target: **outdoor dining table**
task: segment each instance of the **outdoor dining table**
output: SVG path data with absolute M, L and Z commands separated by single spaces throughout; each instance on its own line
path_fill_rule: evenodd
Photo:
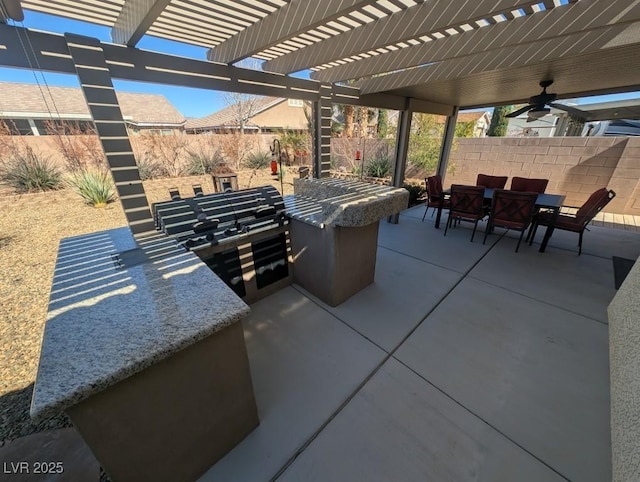
M 566 195 L 561 195 L 541 193 L 538 196 L 536 200 L 536 208 L 541 208 L 549 210 L 553 213 L 549 223 L 539 250 L 539 252 L 544 252 L 555 227 L 555 223 L 559 214 L 561 208 L 565 200 Z M 439 230 L 440 223 L 445 197 L 450 196 L 451 191 L 448 189 L 443 191 L 438 207 L 435 224 L 435 228 Z M 484 199 L 493 199 L 493 193 L 494 189 L 490 188 L 485 188 L 484 195 Z

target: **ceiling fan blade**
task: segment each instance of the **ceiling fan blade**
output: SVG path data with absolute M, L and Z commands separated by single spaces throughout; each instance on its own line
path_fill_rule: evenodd
M 590 116 L 590 113 L 581 110 L 574 107 L 558 103 L 553 103 L 553 102 L 548 104 L 548 105 L 557 109 L 565 111 L 575 116 L 585 120 L 588 120 Z
M 527 106 L 512 112 L 506 115 L 505 117 L 510 118 L 514 118 L 535 107 L 536 106 L 531 105 L 527 105 Z

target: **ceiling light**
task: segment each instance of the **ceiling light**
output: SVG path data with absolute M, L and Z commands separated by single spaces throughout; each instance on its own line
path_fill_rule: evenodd
M 551 109 L 547 107 L 543 107 L 545 108 L 529 110 L 528 115 L 528 119 L 532 120 L 536 120 L 541 118 L 548 114 L 549 114 Z

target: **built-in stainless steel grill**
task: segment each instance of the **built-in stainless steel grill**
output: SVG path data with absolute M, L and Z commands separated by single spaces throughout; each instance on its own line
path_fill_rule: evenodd
M 288 221 L 285 215 L 284 201 L 277 190 L 270 185 L 255 188 L 213 194 L 158 203 L 153 206 L 154 219 L 157 229 L 174 238 L 182 246 L 198 255 L 227 285 L 248 302 L 255 301 L 290 283 L 292 278 L 288 232 Z

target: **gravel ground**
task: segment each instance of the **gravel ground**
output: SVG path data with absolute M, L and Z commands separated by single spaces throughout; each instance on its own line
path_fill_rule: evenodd
M 0 189 L 0 446 L 7 441 L 36 432 L 68 425 L 69 421 L 63 416 L 48 420 L 37 426 L 31 423 L 28 413 L 39 357 L 41 341 L 58 246 L 62 238 L 125 226 L 126 222 L 120 203 L 115 202 L 100 210 L 84 204 L 79 196 L 67 190 L 18 196 L 8 195 L 8 189 Z M 189 177 L 148 181 L 144 185 L 150 203 L 168 199 L 168 187 L 177 186 L 184 197 L 191 195 L 191 185 L 200 182 L 206 194 L 214 191 L 210 176 Z M 251 171 L 238 173 L 239 188 L 272 184 L 279 189 L 281 184 L 274 180 L 267 169 L 252 175 Z M 292 193 L 292 180 L 298 168 L 289 168 L 285 180 L 285 194 Z

